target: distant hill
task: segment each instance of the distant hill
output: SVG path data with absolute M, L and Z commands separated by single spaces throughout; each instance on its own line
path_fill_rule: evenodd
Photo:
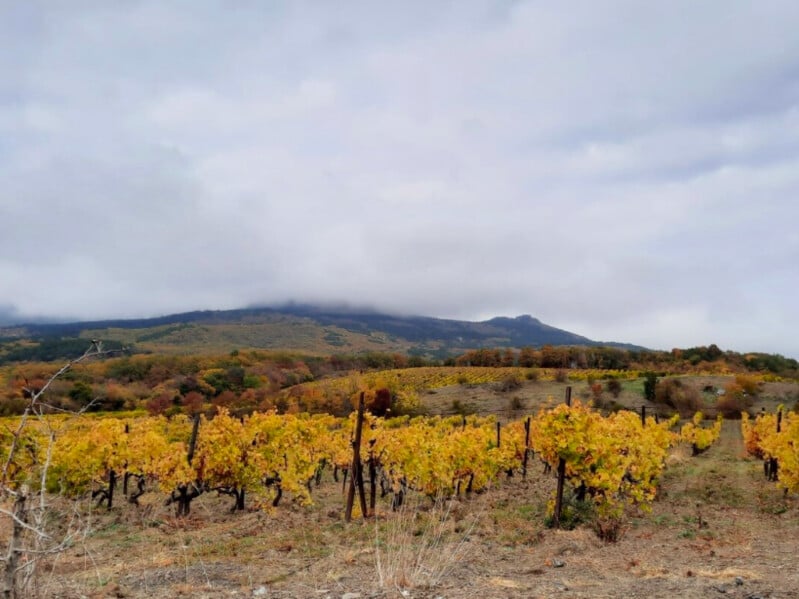
M 461 321 L 420 316 L 403 316 L 387 314 L 372 310 L 302 304 L 281 305 L 219 311 L 196 311 L 153 318 L 64 323 L 32 323 L 0 328 L 0 340 L 5 342 L 0 358 L 10 351 L 26 351 L 22 339 L 39 340 L 39 344 L 54 344 L 56 339 L 99 338 L 125 345 L 132 345 L 142 351 L 191 352 L 219 352 L 242 348 L 278 349 L 326 354 L 372 351 L 398 352 L 442 358 L 471 349 L 487 347 L 515 347 L 552 345 L 611 346 L 629 349 L 643 349 L 629 344 L 600 342 L 545 324 L 529 315 L 512 318 L 500 317 L 480 322 Z

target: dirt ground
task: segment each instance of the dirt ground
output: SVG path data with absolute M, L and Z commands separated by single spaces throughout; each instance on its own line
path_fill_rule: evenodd
M 41 570 L 30 596 L 69 598 L 230 597 L 353 599 L 375 597 L 435 598 L 496 598 L 529 597 L 596 598 L 734 597 L 742 599 L 799 597 L 799 497 L 785 494 L 764 479 L 760 462 L 744 457 L 738 422 L 726 421 L 720 441 L 704 454 L 693 458 L 685 448 L 677 448 L 670 458 L 658 498 L 650 514 L 629 513 L 621 540 L 603 544 L 589 527 L 555 531 L 544 526 L 546 506 L 556 482 L 536 461 L 524 481 L 519 474 L 472 498 L 442 502 L 437 507 L 427 498 L 411 498 L 408 508 L 392 514 L 386 499 L 379 501 L 377 518 L 343 522 L 344 495 L 327 470 L 323 484 L 313 492 L 315 505 L 303 508 L 288 499 L 272 512 L 258 510 L 229 515 L 230 498 L 206 494 L 193 501 L 191 516 L 179 521 L 154 493 L 141 509 L 124 503 L 93 515 L 90 534 Z
M 586 381 L 557 382 L 551 380 L 523 381 L 519 389 L 501 392 L 498 384 L 473 386 L 455 385 L 423 392 L 423 407 L 428 413 L 450 415 L 460 411 L 484 415 L 493 414 L 505 420 L 518 418 L 527 413 L 535 413 L 541 406 L 564 401 L 566 387 L 571 387 L 572 397 L 588 403 L 592 398 L 590 386 Z M 753 400 L 752 411 L 759 411 L 761 407 L 773 411 L 780 402 L 791 408 L 799 399 L 799 385 L 795 382 L 770 382 L 762 384 L 760 393 Z M 650 415 L 661 410 L 664 414 L 670 410 L 643 399 L 643 379 L 622 381 L 621 394 L 617 398 L 605 391 L 601 398 L 607 403 L 613 402 L 630 409 L 638 409 L 645 405 Z M 714 405 L 718 397 L 715 392 L 701 392 L 705 389 L 719 390 L 734 380 L 734 376 L 680 376 L 683 383 L 699 390 L 704 403 L 703 410 L 713 418 L 715 413 Z

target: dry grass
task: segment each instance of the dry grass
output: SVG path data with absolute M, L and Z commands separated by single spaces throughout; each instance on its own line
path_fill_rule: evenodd
M 373 524 L 375 535 L 375 566 L 379 588 L 397 590 L 434 588 L 452 572 L 453 568 L 466 559 L 472 547 L 470 537 L 478 521 L 479 513 L 472 512 L 465 516 L 463 507 L 459 503 L 438 496 L 430 507 L 429 500 L 415 497 L 413 501 L 407 502 L 396 512 L 376 515 Z

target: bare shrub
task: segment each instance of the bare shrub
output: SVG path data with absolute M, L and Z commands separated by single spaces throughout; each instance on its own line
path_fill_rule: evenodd
M 614 398 L 618 398 L 621 393 L 622 389 L 622 385 L 620 381 L 616 379 L 611 379 L 606 382 L 606 389 Z
M 406 597 L 405 589 L 429 589 L 435 587 L 451 573 L 452 569 L 466 557 L 472 545 L 468 541 L 470 535 L 478 521 L 478 514 L 466 515 L 460 502 L 437 497 L 432 508 L 423 511 L 417 502 L 405 502 L 398 511 L 381 518 L 379 512 L 375 518 L 375 565 L 378 583 L 381 588 L 398 590 Z
M 681 379 L 675 378 L 670 379 L 666 379 L 657 383 L 655 391 L 655 403 L 665 405 L 674 409 L 682 416 L 686 417 L 691 415 L 700 410 L 702 406 L 702 401 L 700 392 L 694 387 L 684 383 Z
M 508 392 L 515 391 L 521 388 L 522 382 L 518 376 L 512 374 L 507 376 L 500 381 L 498 385 L 497 390 L 501 392 Z
M 725 386 L 724 393 L 716 401 L 715 407 L 718 413 L 729 419 L 739 419 L 741 416 L 741 412 L 745 411 L 753 405 L 753 396 L 745 391 L 744 387 L 739 384 L 737 380 Z
M 715 405 L 716 411 L 726 419 L 741 419 L 741 413 L 747 410 L 752 404 L 743 398 L 729 395 L 725 395 L 718 398 Z

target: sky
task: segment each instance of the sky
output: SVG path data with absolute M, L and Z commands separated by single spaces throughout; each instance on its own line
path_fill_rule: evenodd
M 354 2 L 156 0 L 0 2 L 0 320 L 127 318 L 285 302 L 342 302 L 400 313 L 472 320 L 527 314 L 592 339 L 633 343 L 657 349 L 715 344 L 725 350 L 769 352 L 799 358 L 799 328 L 795 325 L 799 275 L 799 2 L 786 1 L 444 1 Z

